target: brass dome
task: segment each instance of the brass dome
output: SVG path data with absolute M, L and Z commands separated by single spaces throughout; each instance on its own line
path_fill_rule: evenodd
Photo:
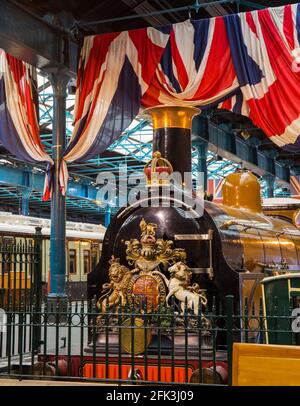
M 256 212 L 262 212 L 261 191 L 260 183 L 255 175 L 250 171 L 239 170 L 228 175 L 225 180 L 222 188 L 223 200 L 224 205 L 236 208 L 243 209 L 247 209 Z

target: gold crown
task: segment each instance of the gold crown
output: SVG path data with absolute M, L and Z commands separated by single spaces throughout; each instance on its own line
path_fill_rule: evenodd
M 173 168 L 170 162 L 165 158 L 161 157 L 161 152 L 157 151 L 153 153 L 153 157 L 146 165 L 144 169 L 145 177 L 146 175 L 148 185 L 165 185 L 170 183 L 168 177 L 173 173 Z
M 146 222 L 143 217 L 140 223 L 141 235 L 142 236 L 150 235 L 155 236 L 157 228 L 157 225 L 153 223 L 146 223 Z

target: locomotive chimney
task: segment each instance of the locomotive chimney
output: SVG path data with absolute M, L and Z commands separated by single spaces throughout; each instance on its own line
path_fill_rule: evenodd
M 179 172 L 184 180 L 184 173 L 191 173 L 191 126 L 193 117 L 200 113 L 200 109 L 192 107 L 170 106 L 156 106 L 145 110 L 145 115 L 151 117 L 153 124 L 153 152 L 158 151 L 160 152 L 162 157 L 166 158 L 171 163 L 174 172 Z

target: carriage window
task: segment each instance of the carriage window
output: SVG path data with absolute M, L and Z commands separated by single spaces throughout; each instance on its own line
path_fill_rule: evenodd
M 84 257 L 84 274 L 85 274 L 89 273 L 91 269 L 91 265 L 90 250 L 85 250 L 83 251 Z
M 76 269 L 76 250 L 74 249 L 69 249 L 69 274 L 76 274 L 77 270 Z
M 93 250 L 91 254 L 92 262 L 91 260 L 92 264 L 92 269 L 96 269 L 95 268 L 97 264 L 97 251 Z

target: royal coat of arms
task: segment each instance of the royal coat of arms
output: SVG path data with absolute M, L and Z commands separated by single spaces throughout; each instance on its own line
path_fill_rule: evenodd
M 110 308 L 117 305 L 132 305 L 140 307 L 146 306 L 148 310 L 156 310 L 159 305 L 169 305 L 169 299 L 173 296 L 179 303 L 181 311 L 185 305 L 196 313 L 201 306 L 206 304 L 206 298 L 204 293 L 200 288 L 198 284 L 191 284 L 191 280 L 192 274 L 185 262 L 186 260 L 186 253 L 184 249 L 180 248 L 173 248 L 173 241 L 156 238 L 156 233 L 157 225 L 152 223 L 147 223 L 143 218 L 140 224 L 141 236 L 140 240 L 134 239 L 125 242 L 126 248 L 126 259 L 131 269 L 121 264 L 118 258 L 112 257 L 110 261 L 109 276 L 110 282 L 103 285 L 103 290 L 100 298 L 98 302 L 98 307 L 104 312 L 107 307 Z
M 186 263 L 186 251 L 181 248 L 173 248 L 173 241 L 156 238 L 157 224 L 147 223 L 143 218 L 140 223 L 141 236 L 139 240 L 133 239 L 125 242 L 127 266 L 121 264 L 119 258 L 111 257 L 109 271 L 109 282 L 103 285 L 101 295 L 97 304 L 100 311 L 99 321 L 103 320 L 103 315 L 110 316 L 112 325 L 120 320 L 120 313 L 122 317 L 121 339 L 123 351 L 138 354 L 143 352 L 151 340 L 151 324 L 155 318 L 155 314 L 165 314 L 164 321 L 168 319 L 168 311 L 174 313 L 174 303 L 179 317 L 187 311 L 202 317 L 202 309 L 207 303 L 205 293 L 197 283 L 191 284 L 192 273 Z M 144 329 L 145 320 L 148 324 L 148 328 Z M 134 348 L 131 347 L 134 342 Z

